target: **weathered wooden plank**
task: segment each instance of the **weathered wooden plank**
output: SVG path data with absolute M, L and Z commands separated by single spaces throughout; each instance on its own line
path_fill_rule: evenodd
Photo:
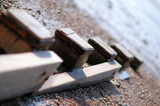
M 116 59 L 123 67 L 124 68 L 128 66 L 133 59 L 135 57 L 130 53 L 123 47 L 118 43 L 116 43 L 113 45 L 110 46 L 118 53 L 118 57 L 117 55 Z
M 21 39 L 17 38 L 15 41 L 6 52 L 7 53 L 17 53 L 30 52 L 33 50 L 29 44 L 25 41 L 24 41 Z
M 1 29 L 0 34 L 0 47 L 4 49 L 6 53 L 17 53 L 24 52 L 28 52 L 33 50 L 33 48 L 31 48 L 31 46 L 26 42 L 18 37 L 15 32 L 6 26 L 5 24 L 1 23 L 0 24 L 0 31 Z
M 93 52 L 94 48 L 89 44 L 77 35 L 72 29 L 68 28 L 60 28 L 55 31 L 55 41 L 52 45 L 50 49 L 51 50 L 55 51 L 64 61 L 62 65 L 68 69 L 77 68 L 82 66 L 87 60 L 89 55 Z
M 134 56 L 134 58 L 132 62 L 131 60 L 130 66 L 136 71 L 143 63 L 144 62 L 142 57 L 141 56 L 137 54 L 132 51 L 129 52 Z
M 4 24 L 0 22 L 0 47 L 4 49 L 6 51 L 10 48 L 17 38 L 16 34 L 11 30 L 10 29 L 5 26 L 7 25 L 4 25 Z
M 95 50 L 94 51 L 89 57 L 88 62 L 91 64 L 96 64 L 105 62 L 109 60 L 115 60 L 113 59 L 117 56 L 117 52 L 114 50 L 100 39 L 99 37 L 93 37 L 89 39 L 88 42 L 90 44 L 94 47 Z
M 34 95 L 38 95 L 48 93 L 60 91 L 71 89 L 79 87 L 82 87 L 91 85 L 96 84 L 110 79 L 115 75 L 113 74 L 121 68 L 121 66 L 118 62 L 114 61 L 109 61 L 111 62 L 107 62 L 92 66 L 82 69 L 81 68 L 75 69 L 74 68 L 73 72 L 65 72 L 57 75 L 51 76 L 49 78 L 42 86 L 38 91 L 34 93 Z
M 50 51 L 43 51 L 39 52 L 30 52 L 26 53 L 12 54 L 0 55 L 0 79 L 0 101 L 2 100 L 9 99 L 14 97 L 21 96 L 28 93 L 32 93 L 34 91 L 38 90 L 40 87 L 44 82 L 57 68 L 62 62 L 62 61 L 54 52 Z
M 93 52 L 93 47 L 84 40 L 73 31 L 72 29 L 68 28 L 60 28 L 55 31 L 55 36 L 59 38 L 68 44 L 71 48 L 75 49 L 78 53 L 83 54 L 88 53 L 89 51 L 89 53 Z
M 37 48 L 48 48 L 51 44 L 53 42 L 52 39 L 53 37 L 49 31 L 40 23 L 32 16 L 23 10 L 15 9 L 7 9 L 9 10 L 4 10 L 1 15 L 0 18 L 2 21 L 15 31 L 26 41 L 34 47 Z

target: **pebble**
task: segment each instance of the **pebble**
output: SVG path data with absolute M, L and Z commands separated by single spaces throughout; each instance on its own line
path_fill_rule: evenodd
M 36 13 L 41 14 L 41 11 L 39 10 L 36 11 L 38 12 Z
M 6 4 L 3 4 L 3 6 L 6 10 L 7 9 L 10 7 Z
M 114 85 L 118 87 L 119 89 L 121 85 L 121 82 L 117 82 L 112 80 L 110 82 Z

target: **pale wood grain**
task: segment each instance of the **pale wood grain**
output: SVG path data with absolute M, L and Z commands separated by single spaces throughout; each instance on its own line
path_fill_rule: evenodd
M 26 53 L 14 54 L 0 55 L 0 79 L 0 100 L 3 100 L 15 97 L 25 95 L 23 94 L 31 93 L 38 89 L 43 83 L 58 67 L 62 62 L 62 61 L 54 52 L 48 51 L 42 51 L 40 52 L 30 52 Z
M 121 66 L 118 62 L 114 61 L 110 61 L 112 62 L 107 62 L 100 64 L 92 66 L 83 69 L 79 68 L 72 71 L 74 72 L 65 72 L 57 75 L 51 76 L 50 77 L 37 92 L 34 93 L 34 95 L 37 95 L 49 93 L 53 92 L 62 91 L 79 87 L 89 86 L 90 85 L 99 83 L 104 81 L 109 80 L 113 77 L 115 72 L 120 71 L 118 70 L 122 67 Z

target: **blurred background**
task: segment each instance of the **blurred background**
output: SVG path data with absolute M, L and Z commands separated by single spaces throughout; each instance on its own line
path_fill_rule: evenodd
M 128 49 L 138 54 L 144 59 L 145 63 L 145 69 L 147 70 L 151 70 L 156 76 L 159 80 L 160 82 L 160 67 L 159 63 L 160 59 L 160 1 L 158 0 L 74 0 L 77 6 L 81 9 L 85 11 L 89 14 L 98 22 L 101 27 L 112 35 L 114 39 L 115 39 Z

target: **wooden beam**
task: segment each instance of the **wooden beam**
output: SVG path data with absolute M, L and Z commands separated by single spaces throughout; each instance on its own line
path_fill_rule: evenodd
M 110 46 L 118 53 L 118 57 L 117 55 L 116 59 L 123 67 L 124 68 L 128 66 L 129 66 L 130 62 L 133 60 L 134 56 L 130 53 L 123 47 L 118 43 L 116 43 Z
M 111 62 L 107 62 L 92 66 L 82 69 L 83 68 L 74 69 L 73 72 L 66 72 L 56 75 L 50 76 L 49 78 L 42 86 L 38 91 L 33 94 L 33 95 L 37 95 L 49 93 L 60 91 L 62 91 L 79 87 L 82 87 L 91 85 L 95 84 L 109 80 L 114 76 L 115 72 L 120 71 L 118 70 L 122 67 L 121 66 L 118 62 L 114 61 L 109 61 Z
M 89 63 L 94 65 L 97 64 L 105 62 L 109 60 L 114 60 L 117 55 L 117 52 L 114 50 L 104 42 L 98 37 L 93 37 L 89 39 L 88 42 L 89 44 L 93 46 L 95 50 L 94 51 L 89 57 L 88 61 Z
M 28 93 L 31 93 L 39 89 L 44 82 L 57 68 L 62 62 L 62 61 L 54 52 L 50 51 L 43 51 L 39 52 L 33 52 L 14 54 L 0 55 L 1 64 L 0 65 L 0 101 L 3 100 L 9 99 L 14 97 L 21 96 Z
M 31 46 L 25 41 L 19 38 L 15 32 L 9 28 L 4 24 L 1 22 L 0 23 L 0 47 L 4 49 L 6 53 L 17 53 L 24 52 L 28 52 L 33 50 L 33 48 L 31 48 Z
M 55 41 L 52 45 L 50 49 L 51 50 L 55 51 L 64 61 L 62 65 L 68 69 L 78 68 L 82 67 L 82 66 L 87 60 L 89 55 L 93 52 L 94 48 L 80 37 L 71 29 L 69 28 L 60 28 L 55 31 Z
M 52 39 L 53 37 L 49 31 L 40 23 L 32 16 L 25 11 L 24 10 L 14 9 L 7 9 L 9 10 L 4 10 L 0 16 L 0 20 L 2 21 L 16 32 L 18 33 L 21 38 L 27 42 L 33 47 L 37 49 L 38 48 L 42 48 L 46 49 L 51 45 L 53 41 Z
M 129 52 L 134 56 L 134 58 L 132 62 L 131 60 L 130 66 L 136 71 L 137 71 L 139 67 L 143 64 L 144 60 L 143 59 L 140 55 L 137 54 L 132 51 Z

